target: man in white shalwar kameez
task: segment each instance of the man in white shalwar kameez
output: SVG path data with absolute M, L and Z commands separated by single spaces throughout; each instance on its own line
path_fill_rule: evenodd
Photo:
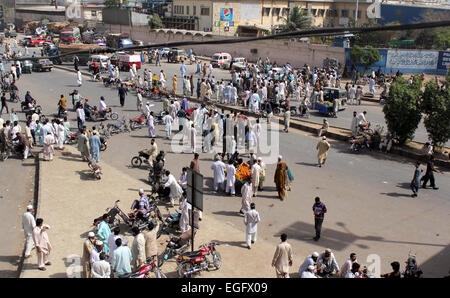
M 256 197 L 257 195 L 257 191 L 259 186 L 260 176 L 261 172 L 262 174 L 262 169 L 260 165 L 258 163 L 254 163 L 251 168 L 251 175 L 253 182 L 253 187 L 252 189 L 253 193 L 253 197 Z
M 55 140 L 50 130 L 44 138 L 44 160 L 51 161 L 53 160 L 53 156 L 54 150 L 53 145 L 55 142 Z
M 186 192 L 184 192 L 180 203 L 180 207 L 181 213 L 179 226 L 182 233 L 183 233 L 189 230 L 189 225 L 190 221 L 189 221 L 192 211 L 192 205 L 188 202 L 187 201 L 187 196 Z
M 65 129 L 63 120 L 62 122 L 61 120 L 60 124 L 57 125 L 57 141 L 59 149 L 62 150 L 64 149 L 65 130 Z
M 163 122 L 165 125 L 166 139 L 169 139 L 172 131 L 172 124 L 174 120 L 170 114 L 166 114 L 163 118 Z
M 174 175 L 170 174 L 170 171 L 166 171 L 166 176 L 168 176 L 168 180 L 167 181 L 164 185 L 164 187 L 170 187 L 170 194 L 169 196 L 172 207 L 174 207 L 174 204 L 175 198 L 181 198 L 183 191 L 177 180 Z
M 232 161 L 230 159 L 229 163 L 226 168 L 227 177 L 226 178 L 226 190 L 225 188 L 226 193 L 231 195 L 234 196 L 235 194 L 235 174 L 236 170 L 234 166 Z
M 31 251 L 33 249 L 34 245 L 33 234 L 33 230 L 36 226 L 36 222 L 34 217 L 33 215 L 34 209 L 32 205 L 28 205 L 27 208 L 27 212 L 24 213 L 22 217 L 22 226 L 25 234 L 25 238 L 26 242 L 24 256 L 26 258 L 30 257 Z
M 196 147 L 196 130 L 193 123 L 192 123 L 189 130 L 190 145 L 191 153 L 195 153 Z
M 111 267 L 109 263 L 104 259 L 106 259 L 106 255 L 103 251 L 99 256 L 100 260 L 93 263 L 92 265 L 92 269 L 91 273 L 93 278 L 110 278 L 111 274 Z
M 218 158 L 220 157 L 216 157 L 216 161 L 212 164 L 211 169 L 213 170 L 214 180 L 214 190 L 219 192 L 219 187 L 222 191 L 224 189 L 223 184 L 225 179 L 225 175 L 224 171 L 226 167 L 226 165 Z
M 252 201 L 252 181 L 250 178 L 250 181 L 246 181 L 244 185 L 243 185 L 241 189 L 242 199 L 242 204 L 240 212 L 242 214 L 246 214 L 244 213 L 250 210 L 250 205 Z
M 247 248 L 251 250 L 251 244 L 253 244 L 257 239 L 257 223 L 260 222 L 260 217 L 259 213 L 255 209 L 255 203 L 251 203 L 249 211 L 245 212 L 244 219 L 244 223 L 246 226 L 246 240 Z
M 81 87 L 82 83 L 82 76 L 81 71 L 78 70 L 77 75 L 77 81 L 78 87 Z

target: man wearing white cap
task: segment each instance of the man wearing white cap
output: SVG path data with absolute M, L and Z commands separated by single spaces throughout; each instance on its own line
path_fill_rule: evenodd
M 22 217 L 22 224 L 25 235 L 25 239 L 26 243 L 24 255 L 25 258 L 29 258 L 34 245 L 33 238 L 33 230 L 36 226 L 36 222 L 34 217 L 32 213 L 34 212 L 34 209 L 32 205 L 28 205 L 27 208 L 27 212 L 24 213 Z
M 311 265 L 309 266 L 308 267 L 306 271 L 305 271 L 301 274 L 301 278 L 316 278 L 318 277 L 314 274 L 315 268 L 315 266 Z
M 226 165 L 220 160 L 220 157 L 216 156 L 215 158 L 215 162 L 212 164 L 211 169 L 213 170 L 214 182 L 214 190 L 217 191 L 222 190 L 224 189 L 224 185 L 225 175 L 224 170 L 226 169 Z
M 47 234 L 46 230 L 50 228 L 48 225 L 44 225 L 42 217 L 36 220 L 36 226 L 33 231 L 33 236 L 37 251 L 38 261 L 38 269 L 44 271 L 47 269 L 44 267 L 52 264 L 48 260 L 48 256 L 52 248 Z
M 84 242 L 83 247 L 83 253 L 82 257 L 83 267 L 83 273 L 85 278 L 90 278 L 91 276 L 91 272 L 90 255 L 95 243 L 95 236 L 94 232 L 89 232 L 88 235 L 88 239 Z
M 301 266 L 300 266 L 299 271 L 300 277 L 303 273 L 303 272 L 307 271 L 309 266 L 313 266 L 315 267 L 317 263 L 319 255 L 317 252 L 313 252 L 310 256 L 307 256 L 305 260 Z
M 329 147 L 330 149 L 330 144 L 327 142 L 326 137 L 327 136 L 323 136 L 322 138 L 323 139 L 319 141 L 316 147 L 316 148 L 318 151 L 318 166 L 321 167 L 325 162 L 327 158 Z

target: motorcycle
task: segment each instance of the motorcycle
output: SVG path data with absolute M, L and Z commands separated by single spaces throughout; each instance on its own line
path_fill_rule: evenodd
M 107 108 L 105 111 L 101 112 L 98 110 L 96 106 L 94 106 L 92 113 L 90 116 L 90 119 L 95 122 L 96 121 L 112 119 L 113 120 L 117 120 L 118 118 L 118 113 L 114 112 L 113 113 L 111 108 Z
M 146 115 L 142 114 L 139 118 L 136 117 L 129 120 L 129 123 L 131 130 L 134 130 L 142 128 L 146 123 L 147 118 Z
M 116 86 L 116 85 L 120 84 L 120 80 L 118 79 L 107 77 L 105 78 L 103 78 L 103 83 L 105 87 L 108 87 L 112 85 L 112 86 Z
M 95 72 L 92 76 L 92 81 L 97 82 L 101 81 L 102 80 L 100 72 L 96 73 Z
M 165 261 L 183 253 L 190 247 L 191 243 L 191 230 L 188 230 L 179 237 L 174 237 L 174 235 L 170 234 L 170 239 L 163 253 L 158 256 L 158 266 L 161 267 L 164 263 Z M 194 232 L 194 236 L 195 238 L 196 231 L 195 229 Z
M 19 102 L 19 99 L 18 90 L 14 90 L 10 92 L 10 100 L 11 102 L 15 102 L 15 103 Z
M 166 233 L 168 228 L 169 229 L 177 230 L 179 229 L 179 225 L 181 214 L 181 210 L 177 209 L 176 208 L 176 213 L 170 214 L 167 216 L 165 220 L 163 220 L 162 224 L 161 224 L 157 233 L 157 238 L 159 238 L 162 234 L 163 232 Z
M 156 278 L 167 278 L 167 277 L 160 269 L 156 262 L 155 258 L 148 258 L 143 266 L 136 271 L 125 275 L 120 276 L 120 278 L 150 278 L 150 274 L 151 272 L 155 273 Z
M 76 133 L 70 132 L 66 140 L 66 143 L 69 144 L 76 144 L 78 140 L 77 141 L 78 135 Z
M 125 118 L 124 118 L 121 120 L 116 122 L 110 123 L 107 124 L 107 130 L 109 135 L 117 134 L 123 132 L 130 132 L 130 130 L 125 120 Z
M 143 162 L 147 164 L 150 164 L 149 161 L 150 156 L 144 152 L 143 151 L 139 151 L 138 154 L 138 156 L 134 156 L 131 160 L 131 166 L 134 167 L 139 167 L 142 165 L 142 161 Z
M 220 253 L 216 249 L 217 243 L 213 242 L 209 242 L 211 243 L 201 245 L 197 251 L 179 254 L 176 260 L 177 266 L 177 273 L 180 278 L 187 278 L 192 277 L 193 274 L 201 271 L 210 270 L 211 262 L 217 270 L 221 268 L 222 263 L 222 259 Z M 212 258 L 212 260 L 209 259 Z
M 119 226 L 120 222 L 119 218 L 116 218 L 117 215 L 119 215 L 125 223 L 129 222 L 129 218 L 128 215 L 119 208 L 118 204 L 121 200 L 117 200 L 112 208 L 107 208 L 106 211 L 109 217 L 110 217 L 109 226 L 112 231 L 115 227 Z M 93 226 L 97 227 L 103 219 L 103 217 L 101 216 L 93 220 Z
M 354 137 L 350 140 L 350 144 L 351 144 L 350 148 L 351 152 L 357 153 L 361 152 L 362 149 L 366 148 L 370 148 L 369 142 L 369 138 L 365 135 L 361 135 L 363 136 Z
M 88 162 L 88 164 L 95 178 L 99 180 L 101 179 L 102 171 L 100 166 L 91 158 L 90 158 Z
M 58 105 L 58 110 L 57 114 L 59 118 L 65 118 L 63 117 L 67 116 L 67 109 L 64 108 L 60 105 Z

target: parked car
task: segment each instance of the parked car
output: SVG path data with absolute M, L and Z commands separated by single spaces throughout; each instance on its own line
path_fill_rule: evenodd
M 33 61 L 32 71 L 36 72 L 37 71 L 41 72 L 42 71 L 51 71 L 53 64 L 49 59 L 39 59 L 35 61 Z
M 232 58 L 230 54 L 226 53 L 216 53 L 212 56 L 211 63 L 213 66 L 214 67 L 223 67 L 221 66 L 225 63 L 231 64 L 230 63 L 232 60 Z

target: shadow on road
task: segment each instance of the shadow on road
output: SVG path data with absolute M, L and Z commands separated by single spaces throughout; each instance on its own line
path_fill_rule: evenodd
M 320 239 L 316 244 L 325 248 L 328 247 L 332 247 L 337 251 L 342 251 L 347 248 L 351 244 L 359 240 L 368 241 L 375 241 L 380 242 L 413 245 L 419 245 L 443 247 L 448 246 L 443 244 L 427 243 L 414 242 L 395 240 L 389 240 L 379 236 L 359 236 L 354 234 L 346 227 L 345 223 L 340 222 L 335 223 L 346 231 L 338 231 L 333 229 L 327 228 L 327 224 L 325 220 Z M 313 242 L 312 238 L 315 234 L 314 224 L 298 221 L 287 227 L 274 236 L 274 237 L 278 237 L 283 233 L 285 233 L 292 239 L 303 241 L 307 240 Z M 371 247 L 366 244 L 355 244 L 362 249 L 368 249 Z

